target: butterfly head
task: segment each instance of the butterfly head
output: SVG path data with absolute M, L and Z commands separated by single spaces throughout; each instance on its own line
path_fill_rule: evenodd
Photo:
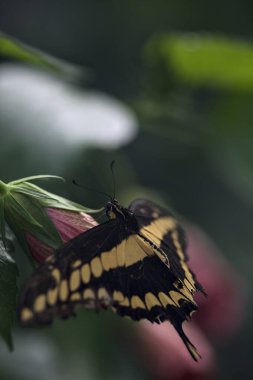
M 126 218 L 126 209 L 120 205 L 116 199 L 112 199 L 107 203 L 106 208 L 106 214 L 109 220 L 110 219 L 117 219 L 115 218 L 124 219 Z

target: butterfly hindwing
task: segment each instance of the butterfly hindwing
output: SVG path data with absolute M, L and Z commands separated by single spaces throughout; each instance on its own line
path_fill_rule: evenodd
M 155 244 L 163 252 L 163 256 L 157 249 L 157 254 L 161 259 L 166 264 L 179 280 L 178 285 L 183 287 L 186 293 L 192 298 L 189 293 L 193 293 L 197 291 L 201 291 L 204 293 L 203 289 L 199 283 L 196 280 L 195 276 L 187 265 L 188 258 L 186 251 L 185 233 L 181 226 L 172 214 L 165 209 L 150 201 L 144 200 L 137 200 L 132 202 L 129 208 L 133 211 L 141 227 L 140 232 L 141 235 Z

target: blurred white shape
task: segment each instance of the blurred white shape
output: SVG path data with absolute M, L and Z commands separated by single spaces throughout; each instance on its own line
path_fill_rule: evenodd
M 0 364 L 0 373 L 6 374 L 6 378 L 14 380 L 68 380 L 73 379 L 78 380 L 87 379 L 94 380 L 95 378 L 92 369 L 88 360 L 87 361 L 85 350 L 81 352 L 82 356 L 82 361 L 73 360 L 72 356 L 67 359 L 63 360 L 62 351 L 50 337 L 34 332 L 19 333 L 14 334 L 14 351 L 10 353 L 1 341 L 0 348 L 1 361 Z M 80 372 L 83 376 L 79 376 Z
M 120 102 L 110 96 L 94 91 L 83 91 L 46 73 L 19 66 L 6 64 L 0 66 L 0 123 L 8 127 L 8 134 L 12 134 L 21 139 L 25 137 L 27 142 L 45 144 L 47 149 L 61 147 L 67 148 L 85 146 L 116 147 L 127 143 L 133 139 L 137 132 L 137 119 L 131 110 Z

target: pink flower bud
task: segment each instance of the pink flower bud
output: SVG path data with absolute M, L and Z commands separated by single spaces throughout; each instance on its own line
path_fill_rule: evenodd
M 47 208 L 46 211 L 51 220 L 56 228 L 61 238 L 63 243 L 68 241 L 80 234 L 93 227 L 97 225 L 97 223 L 94 218 L 87 214 L 83 212 L 71 211 L 62 209 L 52 208 Z M 43 262 L 47 257 L 53 253 L 55 249 L 47 245 L 39 240 L 30 233 L 27 232 L 25 235 L 29 248 L 34 259 L 39 263 Z
M 1 238 L 6 245 L 6 233 L 5 226 L 7 224 L 15 235 L 25 253 L 31 258 L 31 252 L 34 259 L 38 262 L 42 262 L 65 242 L 79 234 L 96 225 L 95 220 L 86 213 L 99 212 L 103 209 L 95 210 L 85 207 L 60 196 L 49 192 L 38 186 L 33 184 L 32 181 L 46 179 L 63 179 L 60 177 L 49 175 L 39 175 L 20 179 L 7 183 L 0 181 L 0 214 Z

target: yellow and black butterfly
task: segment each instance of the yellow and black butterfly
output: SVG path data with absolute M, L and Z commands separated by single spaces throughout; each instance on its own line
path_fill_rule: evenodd
M 74 314 L 77 306 L 98 310 L 111 308 L 122 316 L 129 316 L 134 320 L 147 319 L 152 322 L 160 323 L 164 321 L 170 321 L 180 336 L 195 361 L 200 357 L 196 349 L 183 332 L 182 323 L 190 318 L 197 307 L 192 294 L 197 291 L 204 291 L 187 265 L 184 232 L 171 213 L 152 202 L 147 200 L 134 200 L 128 208 L 121 207 L 115 199 L 111 199 L 106 206 L 106 214 L 109 220 L 79 235 L 70 241 L 46 260 L 34 273 L 25 286 L 20 298 L 19 307 L 19 318 L 22 325 L 27 326 L 50 324 L 55 316 L 65 318 Z

